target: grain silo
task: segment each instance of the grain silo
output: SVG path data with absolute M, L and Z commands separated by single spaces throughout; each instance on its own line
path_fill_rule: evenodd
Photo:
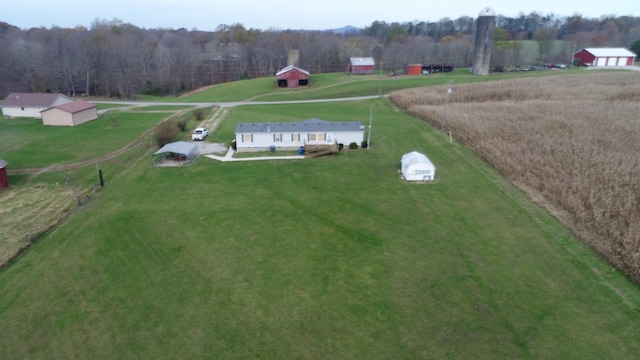
M 489 75 L 493 33 L 495 25 L 495 13 L 492 9 L 487 7 L 481 10 L 477 22 L 475 41 L 474 56 L 472 67 L 472 73 L 478 75 Z

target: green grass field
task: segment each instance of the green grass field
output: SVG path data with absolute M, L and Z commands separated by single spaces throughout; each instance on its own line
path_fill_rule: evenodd
M 167 117 L 172 113 L 133 113 L 113 112 L 81 126 L 67 127 L 43 126 L 41 119 L 0 119 L 0 148 L 2 158 L 10 164 L 10 169 L 37 168 L 59 163 L 69 163 L 96 158 L 121 148 L 144 132 L 150 129 L 163 119 Z
M 211 139 L 229 142 L 236 122 L 302 120 L 313 117 L 329 120 L 355 120 L 367 123 L 373 108 L 371 149 L 345 150 L 335 157 L 299 160 L 219 163 L 202 157 L 191 167 L 153 168 L 147 155 L 129 161 L 101 192 L 0 272 L 0 321 L 4 330 L 0 340 L 3 358 L 121 358 L 418 359 L 467 358 L 572 359 L 635 359 L 640 351 L 640 290 L 592 253 L 550 217 L 468 151 L 440 136 L 439 130 L 398 111 L 385 99 L 340 103 L 233 107 Z M 401 154 L 414 150 L 425 152 L 437 167 L 437 181 L 430 184 L 408 184 L 399 179 L 398 170 Z

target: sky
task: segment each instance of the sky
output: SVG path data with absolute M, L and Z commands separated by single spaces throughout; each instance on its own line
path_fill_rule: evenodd
M 83 0 L 4 0 L 0 10 L 0 20 L 23 29 L 35 27 L 53 27 L 72 28 L 79 25 L 89 28 L 96 19 L 111 20 L 115 19 L 146 29 L 158 28 L 212 31 L 222 24 L 241 24 L 248 29 L 252 28 L 262 30 L 281 29 L 329 30 L 349 25 L 362 28 L 370 25 L 374 21 L 383 21 L 387 23 L 421 21 L 432 22 L 447 18 L 454 19 L 464 16 L 476 18 L 482 9 L 489 7 L 498 15 L 513 17 L 534 12 L 544 15 L 552 14 L 561 17 L 579 14 L 587 18 L 599 18 L 605 15 L 624 16 L 640 16 L 640 3 L 636 0 L 533 0 L 529 1 L 491 0 L 481 3 L 475 0 L 437 1 L 394 0 L 347 1 L 325 0 L 312 2 L 284 0 Z

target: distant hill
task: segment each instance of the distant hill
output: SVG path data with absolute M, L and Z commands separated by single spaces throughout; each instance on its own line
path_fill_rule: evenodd
M 362 31 L 363 29 L 349 25 L 343 27 L 334 29 L 318 30 L 300 29 L 296 30 L 296 31 L 304 33 L 308 32 L 321 31 L 328 31 L 333 32 L 339 34 L 352 33 L 356 33 Z
M 349 32 L 358 32 L 363 30 L 362 28 L 358 28 L 350 25 L 335 29 L 330 30 L 335 33 L 343 34 Z

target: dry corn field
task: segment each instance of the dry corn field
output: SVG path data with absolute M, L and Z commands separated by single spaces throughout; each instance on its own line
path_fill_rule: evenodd
M 455 139 L 479 155 L 498 171 L 526 192 L 553 213 L 573 232 L 636 283 L 640 282 L 640 72 L 600 72 L 598 73 L 495 81 L 482 83 L 453 85 L 444 117 L 446 87 L 430 87 L 409 89 L 392 93 L 391 98 L 394 103 L 409 113 L 427 121 L 440 128 L 445 118 L 445 133 L 451 131 Z

